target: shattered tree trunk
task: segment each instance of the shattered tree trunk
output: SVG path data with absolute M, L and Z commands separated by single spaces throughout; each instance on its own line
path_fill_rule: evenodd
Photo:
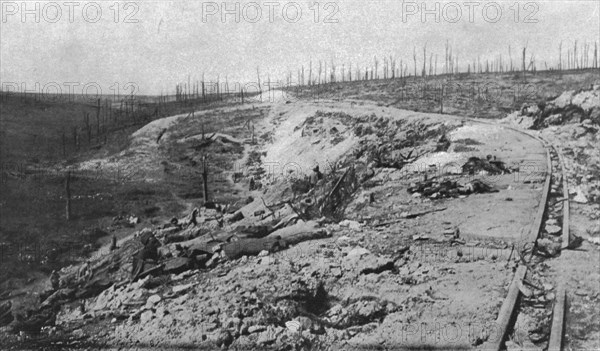
M 70 171 L 68 171 L 66 177 L 65 185 L 66 199 L 66 220 L 70 222 L 71 216 L 71 202 L 70 181 L 70 175 L 71 177 Z
M 443 103 L 444 91 L 444 87 L 442 83 L 440 91 L 440 114 L 443 114 Z
M 63 158 L 66 158 L 66 138 L 64 130 L 62 133 L 62 154 Z
M 203 157 L 203 169 L 202 173 L 203 187 L 203 198 L 204 204 L 208 203 L 208 170 L 207 166 L 206 157 Z
M 84 117 L 85 121 L 87 135 L 88 143 L 88 148 L 91 144 L 91 128 L 89 120 L 89 113 L 86 113 Z
M 101 103 L 101 99 L 98 99 L 97 103 L 96 112 L 96 139 L 97 143 L 100 143 L 100 117 Z
M 329 192 L 322 200 L 318 208 L 320 216 L 324 216 L 339 217 L 343 214 L 348 198 L 355 192 L 358 187 L 358 183 L 355 170 L 353 167 L 349 167 L 337 181 L 333 187 Z

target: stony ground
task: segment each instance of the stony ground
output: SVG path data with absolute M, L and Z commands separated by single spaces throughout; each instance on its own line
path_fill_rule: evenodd
M 559 256 L 546 261 L 547 266 L 542 273 L 553 284 L 564 283 L 567 291 L 568 312 L 565 332 L 567 349 L 582 350 L 598 349 L 600 345 L 599 293 L 600 289 L 600 255 L 598 247 L 600 243 L 600 161 L 600 153 L 598 135 L 598 117 L 600 113 L 600 89 L 597 85 L 594 90 L 565 92 L 542 107 L 532 105 L 507 117 L 506 121 L 518 126 L 540 125 L 539 135 L 561 153 L 564 164 L 564 173 L 568 183 L 570 203 L 570 231 L 572 240 L 576 243 L 572 250 L 563 250 Z M 591 111 L 586 116 L 585 111 Z
M 225 226 L 212 232 L 234 232 L 237 225 L 264 225 L 271 219 L 263 217 L 268 212 L 279 221 L 294 215 L 295 209 L 273 204 L 297 197 L 290 184 L 308 174 L 316 163 L 327 175 L 353 164 L 362 177 L 358 190 L 344 203 L 342 218 L 295 219 L 302 232 L 320 233 L 319 239 L 299 242 L 283 250 L 266 250 L 257 255 L 228 258 L 220 249 L 203 267 L 111 286 L 97 296 L 63 303 L 54 327 L 43 328 L 42 336 L 55 339 L 54 348 L 102 347 L 120 349 L 227 348 L 235 350 L 299 349 L 473 349 L 497 338 L 495 321 L 521 254 L 529 249 L 524 245 L 540 201 L 546 167 L 546 152 L 541 143 L 517 131 L 446 115 L 424 114 L 360 103 L 319 102 L 274 103 L 265 119 L 256 121 L 257 142 L 246 145 L 242 161 L 253 157 L 260 162 L 243 170 L 239 188 L 254 198 L 240 211 L 245 219 L 234 223 L 228 215 Z M 547 342 L 551 307 L 556 281 L 568 281 L 571 303 L 567 336 L 572 348 L 594 348 L 598 341 L 598 251 L 594 224 L 598 211 L 598 171 L 587 163 L 598 159 L 595 127 L 588 122 L 578 123 L 543 129 L 540 135 L 563 151 L 573 200 L 572 212 L 573 234 L 587 238 L 578 251 L 566 251 L 554 258 L 535 258 L 530 282 L 542 290 L 531 303 L 544 305 L 533 312 L 522 313 L 509 339 L 509 349 L 545 349 Z M 494 188 L 497 192 L 481 193 L 410 192 L 406 190 L 431 179 L 453 182 L 462 190 L 477 178 Z M 462 167 L 471 155 L 484 159 L 488 154 L 504 162 L 511 174 L 464 173 Z M 176 254 L 178 246 L 197 244 L 207 236 L 163 246 L 160 252 Z M 258 190 L 247 191 L 251 175 L 262 185 Z M 207 227 L 214 212 L 204 211 L 199 218 Z M 35 337 L 24 335 L 20 341 L 35 348 Z M 148 140 L 153 140 L 161 128 L 146 129 Z M 401 168 L 390 161 L 408 160 Z M 157 236 L 166 232 L 155 228 Z

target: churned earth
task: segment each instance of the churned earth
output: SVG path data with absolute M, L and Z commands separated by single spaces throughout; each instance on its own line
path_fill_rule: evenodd
M 451 350 L 484 348 L 487 343 L 500 338 L 495 321 L 521 256 L 533 249 L 529 240 L 540 204 L 547 168 L 545 147 L 539 140 L 510 127 L 453 116 L 405 111 L 361 101 L 287 102 L 281 99 L 255 105 L 264 112 L 252 119 L 252 138 L 227 132 L 217 135 L 222 145 L 237 145 L 228 162 L 237 156 L 243 167 L 224 179 L 237 189 L 237 198 L 251 197 L 243 207 L 218 219 L 214 210 L 200 210 L 198 230 L 170 231 L 157 224 L 147 229 L 159 238 L 164 261 L 188 248 L 210 244 L 213 256 L 203 264 L 133 282 L 117 280 L 97 296 L 64 300 L 56 317 L 56 326 L 42 329 L 53 348 L 190 349 L 275 350 L 327 349 L 334 350 L 395 349 L 428 349 Z M 597 339 L 596 318 L 588 309 L 597 307 L 597 248 L 590 238 L 581 247 L 585 252 L 564 250 L 559 257 L 533 261 L 536 282 L 547 283 L 549 292 L 564 278 L 574 295 L 567 333 L 574 347 L 591 347 Z M 574 235 L 583 236 L 594 214 L 596 173 L 579 175 L 585 164 L 572 155 L 594 153 L 595 134 L 584 128 L 587 142 L 575 141 L 568 132 L 560 143 L 543 130 L 540 135 L 554 145 L 579 144 L 565 147 L 566 165 L 573 200 L 582 192 L 589 204 L 575 201 L 572 219 Z M 161 174 L 156 151 L 166 148 L 157 141 L 163 133 L 166 142 L 185 143 L 198 136 L 178 133 L 178 124 L 197 125 L 192 116 L 178 116 L 144 127 L 133 136 L 145 142 L 126 151 L 140 164 L 147 164 L 152 174 Z M 241 226 L 265 226 L 275 222 L 276 229 L 264 237 L 286 242 L 278 249 L 267 248 L 256 255 L 229 256 L 220 238 L 239 236 Z M 541 314 L 537 320 L 515 325 L 511 332 L 510 349 L 545 349 L 550 328 L 540 329 L 551 317 Z M 317 164 L 324 174 L 323 186 L 306 191 L 299 186 Z M 349 189 L 328 216 L 317 205 L 325 204 L 339 184 Z M 473 158 L 501 163 L 502 172 L 464 168 Z M 17 345 L 36 347 L 35 338 L 24 335 Z M 97 260 L 109 259 L 113 254 L 102 251 Z M 548 293 L 542 297 L 552 303 Z
M 57 324 L 96 345 L 131 348 L 156 347 L 160 348 L 225 345 L 232 349 L 272 349 L 309 347 L 339 349 L 394 348 L 429 347 L 443 349 L 469 349 L 497 337 L 494 322 L 509 285 L 529 225 L 538 207 L 541 193 L 540 175 L 545 172 L 545 151 L 540 143 L 516 131 L 474 122 L 451 116 L 416 113 L 364 104 L 300 103 L 276 104 L 264 121 L 256 123 L 273 137 L 248 147 L 265 154 L 263 163 L 298 164 L 294 172 L 307 174 L 315 163 L 327 172 L 327 165 L 357 157 L 353 153 L 365 144 L 377 146 L 388 138 L 400 141 L 407 139 L 406 130 L 417 131 L 421 139 L 417 145 L 394 150 L 404 154 L 415 148 L 415 157 L 403 168 L 375 167 L 373 176 L 362 184 L 344 212 L 345 220 L 336 223 L 324 218 L 306 222 L 311 229 L 325 232 L 326 238 L 298 243 L 286 250 L 228 260 L 211 269 L 192 270 L 165 276 L 163 284 L 151 283 L 148 278 L 118 287 L 112 286 L 96 297 L 65 305 L 57 317 Z M 465 184 L 476 178 L 499 190 L 492 193 L 474 193 L 453 198 L 411 195 L 407 190 L 411 184 L 436 177 Z M 488 155 L 504 161 L 512 173 L 499 175 L 461 173 L 460 166 L 471 156 L 484 158 Z M 265 179 L 264 201 L 272 204 L 274 189 L 284 188 L 289 175 L 274 170 L 273 176 Z M 445 135 L 449 143 L 438 152 L 439 139 Z M 248 206 L 254 210 L 261 206 L 256 200 Z M 362 125 L 363 133 L 356 132 L 358 125 Z M 372 133 L 364 132 L 371 125 Z

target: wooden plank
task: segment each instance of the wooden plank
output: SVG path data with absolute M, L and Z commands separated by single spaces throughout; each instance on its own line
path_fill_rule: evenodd
M 537 239 L 542 228 L 543 216 L 544 215 L 549 194 L 551 180 L 552 170 L 552 166 L 550 154 L 546 147 L 547 154 L 547 166 L 546 177 L 543 190 L 542 197 L 540 201 L 536 215 L 534 223 L 529 234 L 529 242 L 535 243 Z M 546 146 L 544 142 L 543 144 L 545 148 Z
M 564 157 L 561 150 L 557 148 L 556 150 L 557 152 L 562 173 L 563 193 L 563 197 L 565 198 L 563 206 L 562 236 L 562 240 L 561 249 L 564 249 L 568 247 L 570 242 L 569 217 L 570 208 L 569 195 L 568 184 L 565 165 L 564 162 Z
M 553 312 L 552 323 L 549 342 L 548 345 L 548 351 L 561 351 L 562 349 L 566 304 L 566 290 L 564 284 L 565 283 L 561 283 L 557 289 L 557 293 Z
M 482 345 L 481 350 L 495 350 L 499 351 L 504 349 L 504 341 L 509 330 L 509 325 L 513 316 L 520 292 L 519 287 L 527 272 L 527 266 L 522 265 L 517 268 L 507 294 L 500 309 L 499 313 L 494 326 L 495 338 Z

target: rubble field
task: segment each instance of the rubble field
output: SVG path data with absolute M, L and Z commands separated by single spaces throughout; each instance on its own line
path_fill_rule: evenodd
M 234 149 L 239 165 L 224 178 L 244 201 L 211 203 L 176 214 L 168 221 L 133 229 L 130 236 L 118 241 L 116 248 L 103 247 L 86 266 L 63 267 L 58 289 L 47 288 L 30 312 L 11 319 L 0 304 L 3 341 L 11 348 L 46 346 L 50 348 L 179 349 L 281 350 L 480 349 L 500 337 L 495 322 L 514 273 L 525 253 L 535 251 L 529 283 L 528 305 L 522 308 L 506 344 L 508 349 L 546 349 L 556 282 L 563 277 L 575 291 L 567 334 L 571 345 L 586 348 L 598 341 L 598 270 L 597 228 L 598 168 L 588 164 L 598 155 L 597 137 L 598 121 L 587 119 L 553 127 L 540 120 L 528 126 L 540 127 L 539 136 L 553 146 L 553 170 L 546 169 L 546 148 L 538 140 L 501 124 L 480 123 L 455 116 L 413 112 L 361 102 L 281 102 L 256 104 L 268 112 L 252 120 L 253 135 L 214 132 L 208 139 Z M 188 115 L 155 121 L 133 134 L 139 142 L 125 152 L 156 175 L 158 159 L 152 151 L 160 138 L 178 143 L 203 143 L 208 137 L 178 134 L 178 127 L 195 123 Z M 559 173 L 556 149 L 565 154 L 565 169 L 572 194 L 558 193 L 559 178 L 552 180 L 554 196 L 545 216 L 545 230 L 534 249 L 527 240 L 540 205 L 546 172 Z M 560 242 L 553 227 L 559 227 L 560 197 L 571 196 L 575 236 L 586 235 L 580 251 L 542 250 Z M 518 128 L 526 118 L 538 118 L 526 107 L 502 121 Z M 585 105 L 584 118 L 596 107 Z M 571 104 L 580 101 L 573 94 Z

